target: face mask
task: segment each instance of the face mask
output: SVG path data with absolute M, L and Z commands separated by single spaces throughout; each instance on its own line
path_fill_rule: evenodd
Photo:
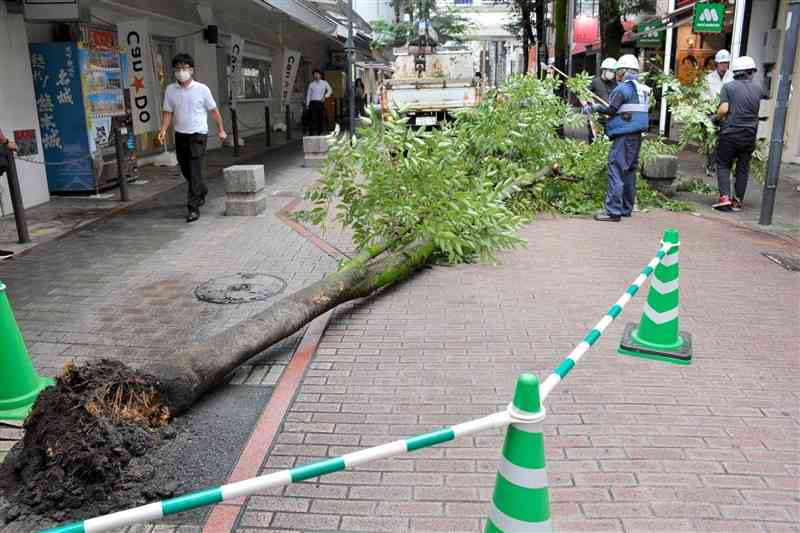
M 603 78 L 610 81 L 610 80 L 614 79 L 615 75 L 614 72 L 610 71 L 604 71 L 603 74 Z
M 175 77 L 177 81 L 182 82 L 190 81 L 192 74 L 190 70 L 177 70 L 175 73 Z

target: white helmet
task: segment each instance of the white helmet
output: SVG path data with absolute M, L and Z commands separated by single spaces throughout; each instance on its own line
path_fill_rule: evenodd
M 715 55 L 714 59 L 717 64 L 722 63 L 731 63 L 731 56 L 730 52 L 724 49 L 720 49 Z
M 607 57 L 609 58 L 604 59 L 601 65 L 601 70 L 616 70 L 617 66 L 617 61 L 616 59 L 612 57 Z
M 757 70 L 756 64 L 752 58 L 748 56 L 742 56 L 733 60 L 732 66 L 732 70 L 735 72 L 751 70 Z
M 630 54 L 622 55 L 616 65 L 616 69 L 626 69 L 639 70 L 640 68 L 638 60 L 634 55 Z

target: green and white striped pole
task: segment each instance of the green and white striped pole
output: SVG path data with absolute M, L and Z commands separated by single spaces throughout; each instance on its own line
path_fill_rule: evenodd
M 674 229 L 667 229 L 664 233 L 663 242 L 671 244 L 671 249 L 656 268 L 651 282 L 647 300 L 638 327 L 634 324 L 627 324 L 623 336 L 618 352 L 622 354 L 686 365 L 690 364 L 692 355 L 690 334 L 679 330 L 679 253 L 680 243 L 678 231 Z
M 541 404 L 538 378 L 534 374 L 525 373 L 518 377 L 514 399 L 508 410 L 513 422 L 508 428 L 502 452 L 485 533 L 522 532 L 552 532 L 543 433 L 544 409 Z

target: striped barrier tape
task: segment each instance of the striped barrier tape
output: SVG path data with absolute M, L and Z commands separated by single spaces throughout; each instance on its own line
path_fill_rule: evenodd
M 45 530 L 41 533 L 100 533 L 139 523 L 156 521 L 166 516 L 232 499 L 249 496 L 266 490 L 291 484 L 359 466 L 374 461 L 397 456 L 491 429 L 506 427 L 513 423 L 522 430 L 527 425 L 535 425 L 535 432 L 541 436 L 540 422 L 531 424 L 530 413 L 522 412 L 511 404 L 506 410 L 446 428 L 320 461 L 314 463 L 208 489 L 106 515 Z M 541 403 L 600 337 L 644 283 L 674 244 L 664 243 L 659 251 L 618 301 L 539 388 Z M 514 478 L 513 464 L 505 470 L 509 477 Z M 494 518 L 501 523 L 502 519 L 496 512 Z M 538 488 L 547 488 L 539 483 Z

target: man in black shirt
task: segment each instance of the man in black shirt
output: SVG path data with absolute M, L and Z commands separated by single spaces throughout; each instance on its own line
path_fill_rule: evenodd
M 717 154 L 717 172 L 719 192 L 719 201 L 712 206 L 716 209 L 727 211 L 737 211 L 741 209 L 748 182 L 750 161 L 755 150 L 759 116 L 760 103 L 763 93 L 762 89 L 752 78 L 757 69 L 754 60 L 746 55 L 733 60 L 734 80 L 722 86 L 720 94 L 720 105 L 717 111 L 717 116 L 721 123 Z M 735 195 L 731 197 L 730 173 L 735 162 Z

